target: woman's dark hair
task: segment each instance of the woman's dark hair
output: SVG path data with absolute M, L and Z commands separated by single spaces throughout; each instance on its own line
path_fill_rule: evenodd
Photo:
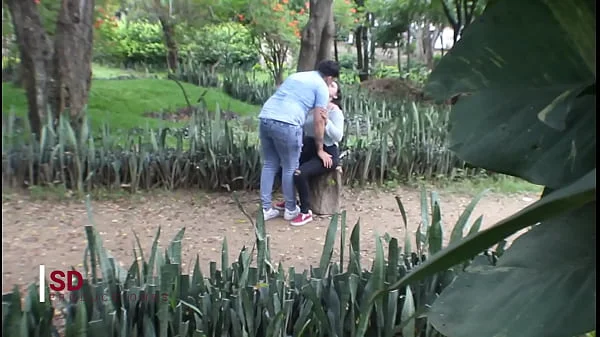
M 337 88 L 336 97 L 332 99 L 332 102 L 340 108 L 340 110 L 343 110 L 342 105 L 342 97 L 341 86 L 339 82 L 337 81 L 333 81 L 337 86 Z

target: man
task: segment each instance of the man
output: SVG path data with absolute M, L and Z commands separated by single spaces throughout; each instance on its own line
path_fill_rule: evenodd
M 282 168 L 282 186 L 285 203 L 284 219 L 291 221 L 299 214 L 300 210 L 296 203 L 294 182 L 293 175 L 299 164 L 300 153 L 302 148 L 303 126 L 308 112 L 312 109 L 315 116 L 315 129 L 317 153 L 322 160 L 326 161 L 331 159 L 330 155 L 323 150 L 323 139 L 329 94 L 328 86 L 335 78 L 339 77 L 339 65 L 333 61 L 327 60 L 319 63 L 316 70 L 294 73 L 285 80 L 263 106 L 259 116 L 259 133 L 263 163 L 261 178 L 260 190 L 264 219 L 269 220 L 279 216 L 280 212 L 272 207 L 272 194 L 274 179 L 280 167 Z

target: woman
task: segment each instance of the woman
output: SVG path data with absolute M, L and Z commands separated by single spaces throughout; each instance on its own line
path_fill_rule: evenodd
M 307 118 L 304 125 L 304 137 L 302 150 L 300 158 L 300 165 L 294 174 L 294 180 L 295 186 L 298 192 L 300 204 L 300 213 L 289 223 L 293 226 L 302 226 L 313 220 L 310 208 L 309 178 L 326 173 L 331 170 L 335 170 L 339 162 L 339 143 L 343 137 L 344 123 L 344 116 L 341 109 L 341 90 L 338 82 L 332 81 L 329 86 L 330 102 L 328 105 L 327 113 L 322 117 L 326 120 L 325 132 L 323 142 L 323 148 L 331 157 L 324 161 L 317 155 L 314 137 L 314 119 L 313 114 L 308 114 Z M 285 202 L 276 203 L 274 207 L 279 210 L 285 209 Z

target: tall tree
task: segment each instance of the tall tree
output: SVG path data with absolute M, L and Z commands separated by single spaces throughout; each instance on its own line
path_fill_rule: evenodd
M 485 0 L 440 0 L 445 15 L 453 29 L 453 42 L 456 43 L 465 30 L 473 21 L 476 16 L 482 13 L 485 6 Z
M 23 84 L 25 88 L 29 108 L 28 115 L 32 132 L 39 138 L 42 122 L 49 106 L 55 117 L 67 109 L 71 118 L 71 123 L 77 126 L 81 123 L 91 84 L 91 69 L 93 34 L 94 0 L 62 0 L 58 11 L 53 40 L 44 27 L 44 21 L 38 8 L 40 2 L 36 0 L 5 0 L 12 19 L 20 55 Z
M 306 12 L 308 5 L 287 0 L 250 0 L 245 9 L 238 14 L 238 20 L 247 26 L 250 30 L 254 38 L 258 50 L 265 62 L 266 67 L 271 73 L 277 85 L 283 82 L 283 74 L 286 63 L 291 53 L 293 54 L 301 36 L 300 29 L 308 19 Z
M 309 19 L 302 32 L 301 45 L 298 61 L 297 71 L 313 70 L 321 60 L 332 58 L 332 52 L 335 35 L 335 31 L 333 7 L 333 0 L 309 0 L 310 8 Z

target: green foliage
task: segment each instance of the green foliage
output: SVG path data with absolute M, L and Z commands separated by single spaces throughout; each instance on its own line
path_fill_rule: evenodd
M 101 19 L 97 24 L 96 32 L 97 36 L 94 46 L 94 59 L 97 61 L 102 61 L 119 64 L 131 65 L 137 63 L 143 63 L 153 65 L 162 65 L 166 64 L 166 49 L 164 45 L 162 29 L 160 23 L 143 19 L 132 21 L 125 19 L 118 21 L 112 21 L 109 19 Z
M 258 62 L 259 54 L 253 40 L 250 31 L 240 23 L 232 22 L 204 26 L 199 29 L 191 29 L 191 27 L 180 26 L 181 46 L 180 53 L 188 58 L 190 58 L 199 63 L 212 65 L 217 63 L 223 68 L 227 69 L 233 67 L 237 67 L 248 68 Z
M 350 53 L 344 53 L 339 55 L 338 62 L 339 66 L 343 69 L 354 70 L 356 69 L 356 56 Z
M 389 66 L 382 64 L 378 64 L 375 69 L 373 75 L 376 78 L 398 78 L 400 77 L 400 73 L 397 66 Z
M 52 129 L 49 125 L 44 128 L 47 135 L 40 144 L 28 142 L 22 135 L 27 131 L 13 126 L 14 117 L 5 118 L 3 137 L 16 140 L 5 143 L 4 152 L 7 158 L 3 172 L 7 184 L 33 184 L 38 185 L 61 184 L 71 189 L 88 190 L 98 187 L 120 188 L 123 183 L 129 190 L 148 189 L 161 186 L 167 189 L 188 188 L 200 188 L 219 191 L 228 186 L 232 189 L 252 189 L 258 187 L 261 167 L 255 116 L 241 118 L 231 113 L 234 107 L 225 104 L 207 110 L 203 103 L 189 110 L 190 118 L 187 122 L 162 124 L 156 120 L 140 125 L 126 133 L 114 131 L 119 115 L 105 114 L 116 119 L 110 123 L 93 122 L 91 130 Z M 341 145 L 343 149 L 344 183 L 349 185 L 382 184 L 391 180 L 395 181 L 452 176 L 458 171 L 466 168 L 446 147 L 448 110 L 411 104 L 392 105 L 367 99 L 359 92 L 347 91 L 343 104 L 346 117 L 345 136 Z M 59 143 L 63 140 L 67 157 L 50 155 Z M 135 95 L 160 100 L 159 92 L 141 91 Z M 197 87 L 192 100 L 206 92 L 206 98 L 212 92 Z M 226 77 L 240 80 L 246 74 L 240 73 Z M 101 99 L 107 104 L 116 104 L 109 96 Z M 77 135 L 77 142 L 67 141 L 72 134 Z M 81 169 L 77 168 L 75 157 L 81 158 Z M 47 167 L 49 171 L 36 170 L 39 166 Z M 103 115 L 89 113 L 97 119 Z M 74 183 L 83 179 L 85 184 Z
M 251 104 L 262 105 L 274 92 L 274 86 L 271 81 L 265 82 L 258 81 L 256 77 L 256 71 L 249 74 L 239 70 L 239 69 L 234 68 L 224 73 L 223 88 L 224 92 L 231 96 L 243 101 Z
M 367 266 L 360 249 L 360 223 L 356 224 L 348 236 L 345 212 L 333 216 L 328 228 L 319 264 L 301 272 L 292 267 L 286 269 L 271 258 L 269 239 L 261 211 L 255 222 L 250 219 L 255 231 L 254 247 L 244 247 L 234 261 L 230 263 L 227 239 L 222 243 L 220 269 L 217 262 L 210 262 L 208 273 L 203 272 L 198 255 L 191 271 L 182 270 L 182 250 L 185 228 L 181 229 L 166 247 L 160 247 L 160 227 L 158 230 L 149 253 L 142 250 L 139 238 L 134 232 L 134 260 L 126 270 L 107 251 L 92 221 L 92 210 L 88 200 L 88 214 L 91 224 L 84 227 L 88 243 L 84 256 L 82 288 L 58 299 L 58 311 L 66 322 L 66 336 L 211 336 L 369 336 L 442 337 L 431 326 L 423 314 L 428 306 L 462 269 L 449 269 L 393 292 L 380 301 L 370 305 L 368 299 L 387 284 L 412 273 L 413 269 L 443 246 L 443 230 L 439 199 L 434 192 L 428 201 L 426 190 L 422 190 L 422 223 L 431 225 L 422 226 L 415 236 L 407 231 L 402 241 L 387 234 L 375 236 L 376 252 L 371 266 Z M 23 308 L 18 288 L 3 297 L 3 335 L 48 336 L 55 330 L 52 319 L 55 311 L 51 304 L 39 302 L 38 287 L 30 285 Z M 451 241 L 460 240 L 466 231 L 474 234 L 481 224 L 481 217 L 470 224 L 469 217 L 480 196 L 467 207 L 453 228 Z M 496 257 L 492 252 L 490 261 L 484 256 L 477 257 L 474 262 L 480 265 L 492 263 Z M 405 229 L 407 220 L 403 203 L 397 198 Z M 336 243 L 338 229 L 340 233 L 339 249 Z M 46 287 L 46 298 L 50 297 Z
M 595 5 L 588 0 L 565 3 L 558 1 L 527 1 L 507 0 L 491 2 L 480 19 L 473 23 L 455 47 L 442 60 L 431 76 L 427 89 L 434 97 L 441 100 L 461 94 L 451 112 L 451 146 L 462 159 L 489 170 L 507 173 L 546 186 L 541 199 L 517 213 L 482 231 L 444 249 L 410 274 L 373 298 L 385 298 L 386 294 L 430 273 L 439 272 L 527 227 L 534 227 L 523 234 L 506 250 L 496 266 L 471 266 L 434 302 L 429 317 L 434 326 L 444 334 L 464 337 L 488 335 L 517 336 L 576 336 L 595 330 L 596 228 L 596 131 L 595 62 L 591 60 L 589 46 L 595 44 Z

